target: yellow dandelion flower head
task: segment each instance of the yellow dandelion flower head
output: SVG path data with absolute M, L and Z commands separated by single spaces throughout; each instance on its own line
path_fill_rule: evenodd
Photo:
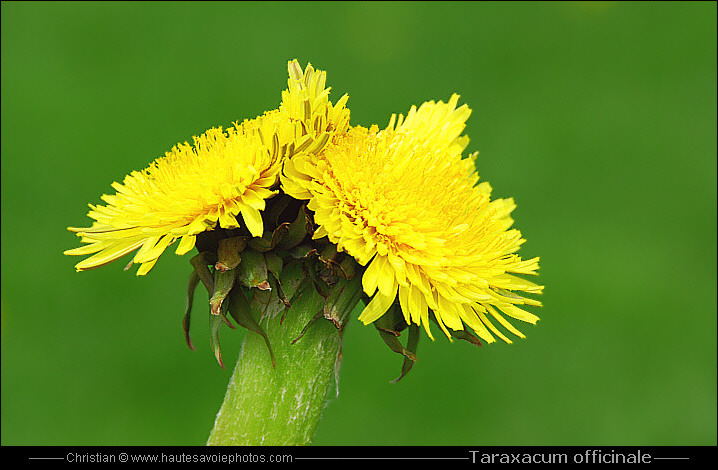
M 418 108 L 412 107 L 407 115 L 392 116 L 387 129 L 353 127 L 346 134 L 338 135 L 320 153 L 296 155 L 283 163 L 282 188 L 291 196 L 308 200 L 318 228 L 313 237 L 328 236 L 329 240 L 367 266 L 362 279 L 364 293 L 373 297 L 358 319 L 367 324 L 379 319 L 398 299 L 406 323 L 422 325 L 433 339 L 429 326 L 430 311 L 445 334 L 450 337 L 449 329 L 459 331 L 466 325 L 487 342 L 495 342 L 494 335 L 511 342 L 492 322 L 491 317 L 514 335 L 524 337 L 503 315 L 534 324 L 538 318 L 517 305 L 541 305 L 538 301 L 518 295 L 513 291 L 540 293 L 543 287 L 519 278 L 514 274 L 537 274 L 538 258 L 524 261 L 515 253 L 524 241 L 509 215 L 516 206 L 512 199 L 492 199 L 489 183 L 479 183 L 474 164 L 475 154 L 463 159 L 462 154 L 469 141 L 462 133 L 471 111 L 466 105 L 457 108 L 458 95 L 453 95 L 448 102 L 427 102 Z
M 89 228 L 68 228 L 79 236 L 86 245 L 64 252 L 68 255 L 92 255 L 75 265 L 78 271 L 99 267 L 137 250 L 131 262 L 140 264 L 137 275 L 146 275 L 169 245 L 179 239 L 176 253 L 182 255 L 193 249 L 198 234 L 216 227 L 231 229 L 240 227 L 239 214 L 252 236 L 261 236 L 263 232 L 261 213 L 268 199 L 278 192 L 276 187 L 283 159 L 299 152 L 319 152 L 336 133 L 346 131 L 350 112 L 345 108 L 346 94 L 334 106 L 328 99 L 329 88 L 325 88 L 326 74 L 309 66 L 303 71 L 296 60 L 289 62 L 289 88 L 283 92 L 280 108 L 253 119 L 238 123 L 229 129 L 212 128 L 189 143 L 179 144 L 144 170 L 131 172 L 122 183 L 115 182 L 111 185 L 117 194 L 101 196 L 106 205 L 90 205 L 88 216 L 95 220 Z

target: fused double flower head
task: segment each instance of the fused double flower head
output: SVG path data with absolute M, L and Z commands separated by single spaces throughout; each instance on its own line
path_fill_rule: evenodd
M 341 296 L 341 309 L 324 308 L 324 316 L 342 327 L 354 305 L 363 297 L 366 305 L 359 318 L 364 324 L 374 323 L 387 345 L 405 357 L 402 377 L 414 363 L 420 325 L 433 340 L 430 324 L 435 323 L 445 335 L 474 342 L 512 341 L 499 327 L 519 337 L 524 337 L 505 317 L 533 323 L 539 319 L 523 307 L 541 303 L 518 293 L 540 294 L 543 288 L 516 275 L 536 275 L 539 258 L 522 260 L 516 253 L 524 241 L 509 215 L 516 206 L 512 199 L 492 199 L 489 183 L 478 183 L 474 155 L 463 155 L 470 139 L 462 134 L 471 111 L 453 95 L 447 103 L 431 101 L 410 109 L 406 116 L 393 114 L 387 128 L 350 126 L 346 94 L 335 103 L 330 102 L 325 73 L 289 62 L 289 80 L 279 108 L 225 130 L 214 127 L 191 143 L 180 144 L 144 170 L 127 176 L 122 184 L 112 183 L 117 194 L 101 196 L 106 206 L 90 206 L 89 216 L 96 221 L 88 228 L 72 228 L 86 245 L 65 253 L 90 256 L 76 265 L 77 271 L 98 267 L 136 250 L 131 262 L 140 264 L 137 274 L 146 274 L 169 245 L 177 241 L 176 254 L 185 254 L 196 246 L 201 253 L 194 258 L 190 294 L 201 279 L 209 291 L 212 315 L 221 320 L 228 310 L 239 324 L 263 335 L 256 316 L 233 312 L 253 310 L 245 305 L 221 308 L 256 296 L 242 294 L 241 288 L 275 292 L 291 314 L 291 301 L 281 290 L 281 267 L 303 262 L 303 273 L 334 307 Z M 398 335 L 408 326 L 409 336 L 406 346 L 399 342 Z M 247 272 L 259 272 L 256 285 L 247 279 Z M 189 324 L 189 306 L 184 323 Z

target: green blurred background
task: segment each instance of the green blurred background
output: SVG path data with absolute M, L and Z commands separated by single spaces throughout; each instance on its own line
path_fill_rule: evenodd
M 400 384 L 389 383 L 399 374 L 401 359 L 384 346 L 374 329 L 355 321 L 347 330 L 339 393 L 328 405 L 316 435 L 316 445 L 716 445 L 716 3 L 208 3 L 2 3 L 2 445 L 192 445 L 205 443 L 232 369 L 219 369 L 209 348 L 206 322 L 193 321 L 194 353 L 186 348 L 180 327 L 190 258 L 166 254 L 144 279 L 122 271 L 124 261 L 77 275 L 72 266 L 80 259 L 61 255 L 79 242 L 65 227 L 87 224 L 87 203 L 97 203 L 113 182 L 208 128 L 255 116 L 278 105 L 286 82 L 286 62 L 293 57 L 327 71 L 334 99 L 348 91 L 353 124 L 386 124 L 390 115 L 430 99 L 447 99 L 454 91 L 474 110 L 467 127 L 481 177 L 493 184 L 495 196 L 516 198 L 515 224 L 528 240 L 520 254 L 541 257 L 540 280 L 546 287 L 538 326 L 520 325 L 528 339 L 476 348 L 466 343 L 421 339 L 418 364 Z M 227 358 L 236 357 L 243 335 L 224 329 L 223 346 Z

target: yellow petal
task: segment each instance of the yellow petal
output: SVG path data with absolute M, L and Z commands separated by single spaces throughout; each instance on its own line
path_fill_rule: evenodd
M 256 209 L 246 206 L 241 208 L 241 213 L 245 223 L 252 236 L 257 237 L 261 237 L 263 233 L 263 222 L 261 217 L 261 213 Z
M 508 344 L 512 344 L 512 341 L 499 331 L 490 321 L 483 312 L 477 312 L 478 316 L 485 325 L 488 326 L 491 331 L 498 336 Z
M 144 240 L 135 241 L 135 239 L 114 244 L 104 249 L 98 253 L 82 261 L 75 266 L 78 271 L 94 268 L 101 266 L 117 259 L 123 256 L 137 248 L 142 244 Z
M 168 235 L 164 235 L 157 243 L 157 244 L 142 255 L 135 257 L 135 262 L 141 263 L 145 263 L 150 261 L 155 260 L 163 253 L 170 243 L 174 241 L 174 237 Z
M 136 274 L 138 276 L 142 276 L 147 274 L 157 262 L 158 258 L 156 258 L 152 260 L 141 264 L 141 265 Z
M 374 295 L 374 294 L 377 289 L 380 275 L 383 270 L 383 266 L 387 263 L 387 259 L 377 254 L 371 262 L 363 274 L 362 281 L 363 289 L 366 294 L 370 296 Z
M 182 238 L 175 252 L 175 253 L 179 255 L 183 255 L 190 251 L 195 246 L 196 240 L 196 235 L 186 235 L 182 237 Z
M 387 296 L 377 292 L 359 317 L 359 320 L 363 322 L 365 325 L 371 323 L 381 317 L 389 308 L 393 303 L 396 297 L 396 291 L 393 295 Z
M 85 255 L 89 254 L 96 253 L 106 248 L 113 243 L 110 241 L 105 241 L 101 242 L 97 242 L 69 250 L 67 250 L 63 253 L 66 255 Z

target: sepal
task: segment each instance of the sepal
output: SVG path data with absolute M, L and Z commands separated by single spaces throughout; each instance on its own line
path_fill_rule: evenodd
M 232 237 L 219 240 L 218 247 L 218 260 L 215 265 L 215 269 L 223 272 L 229 270 L 236 268 L 241 263 L 241 254 L 244 250 L 247 244 L 248 237 Z
M 276 367 L 275 359 L 268 336 L 252 314 L 258 310 L 248 301 L 243 289 L 239 287 L 234 289 L 231 294 L 229 300 L 229 305 L 228 310 L 233 319 L 241 326 L 262 336 L 267 346 L 273 367 Z
M 404 359 L 400 376 L 391 383 L 396 383 L 402 379 L 411 369 L 416 361 L 416 355 L 418 343 L 420 335 L 420 327 L 416 324 L 412 324 L 408 326 L 408 336 L 406 349 L 412 353 L 413 353 L 414 358 L 406 357 Z
M 387 312 L 374 322 L 373 324 L 379 333 L 382 339 L 389 348 L 396 353 L 409 358 L 415 361 L 416 357 L 413 353 L 402 345 L 398 338 L 406 325 L 401 318 L 396 305 L 392 305 Z
M 361 279 L 357 276 L 350 280 L 340 278 L 331 288 L 329 295 L 326 299 L 323 310 L 323 317 L 330 321 L 341 331 L 344 327 L 350 314 L 358 303 L 362 296 L 362 288 Z
M 235 270 L 232 269 L 227 271 L 215 270 L 214 275 L 214 287 L 212 295 L 209 301 L 211 314 L 216 315 L 220 315 L 222 305 L 234 285 L 235 279 Z
M 195 348 L 192 343 L 190 335 L 190 315 L 193 305 L 194 292 L 199 282 L 199 277 L 194 269 L 190 274 L 187 289 L 187 299 L 185 313 L 182 323 L 182 327 L 185 335 L 185 339 L 187 344 L 190 349 L 195 350 Z
M 214 354 L 217 361 L 222 368 L 224 368 L 221 355 L 221 351 L 219 339 L 219 329 L 223 322 L 222 318 L 217 315 L 211 315 L 210 313 L 209 319 L 210 341 L 210 346 Z
M 477 346 L 482 346 L 480 339 L 475 335 L 467 330 L 449 330 L 452 337 L 458 339 L 467 341 Z
M 304 240 L 308 234 L 313 232 L 313 224 L 310 217 L 307 212 L 306 206 L 302 206 L 298 211 L 295 220 L 287 225 L 287 234 L 275 245 L 282 250 L 289 250 L 296 246 Z
M 276 247 L 279 242 L 289 233 L 289 223 L 283 223 L 277 227 L 274 231 L 267 231 L 260 237 L 256 237 L 249 240 L 248 244 L 249 248 L 261 253 L 268 252 Z
M 209 252 L 202 252 L 190 259 L 190 262 L 194 268 L 194 270 L 210 295 L 212 294 L 214 289 L 213 286 L 214 282 L 213 275 L 207 266 L 216 264 L 216 255 Z
M 237 280 L 246 287 L 251 288 L 257 288 L 261 290 L 266 290 L 271 288 L 267 278 L 267 264 L 263 254 L 254 250 L 248 249 L 243 252 L 243 260 L 236 269 L 237 273 Z
M 399 337 L 407 325 L 401 313 L 398 305 L 393 304 L 388 311 L 373 323 L 380 335 L 382 339 L 389 348 L 396 353 L 402 355 L 404 359 L 400 376 L 392 382 L 395 383 L 402 379 L 411 369 L 417 360 L 416 354 L 419 335 L 419 329 L 417 325 L 413 324 L 407 327 L 409 332 L 406 347 L 399 341 Z

